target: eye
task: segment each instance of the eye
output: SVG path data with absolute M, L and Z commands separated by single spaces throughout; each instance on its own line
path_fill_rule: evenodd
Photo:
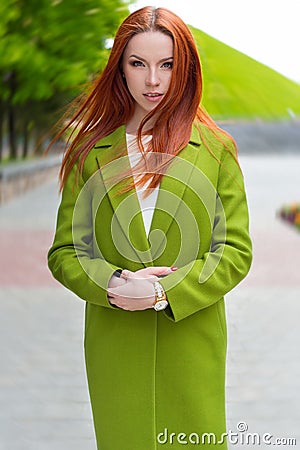
M 173 68 L 173 63 L 172 61 L 168 61 L 162 64 L 162 68 L 171 69 Z
M 143 67 L 144 65 L 142 61 L 136 60 L 132 60 L 134 61 L 130 61 L 130 65 L 134 67 Z

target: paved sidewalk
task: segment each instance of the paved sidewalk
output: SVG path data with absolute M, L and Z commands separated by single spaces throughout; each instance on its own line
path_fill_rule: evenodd
M 299 426 L 300 414 L 300 355 L 299 351 L 300 333 L 299 321 L 300 313 L 300 233 L 276 218 L 276 213 L 282 204 L 300 200 L 300 156 L 271 156 L 242 156 L 241 162 L 245 176 L 249 203 L 254 256 L 252 268 L 247 278 L 234 290 L 227 297 L 228 332 L 229 336 L 228 355 L 227 397 L 228 405 L 228 429 L 238 432 L 237 428 L 248 427 L 246 432 L 237 433 L 239 444 L 230 446 L 230 450 L 273 448 L 300 449 L 300 430 Z M 247 433 L 260 433 L 261 444 L 257 446 L 242 444 L 243 436 L 246 443 Z M 298 445 L 284 445 L 285 441 L 276 445 L 276 438 L 290 438 L 296 438 Z M 264 444 L 263 436 L 266 432 L 274 436 Z
M 0 450 L 96 450 L 85 373 L 82 343 L 84 303 L 53 280 L 46 266 L 46 253 L 52 240 L 58 201 L 56 182 L 51 182 L 14 200 L 0 208 L 0 354 L 1 359 L 0 384 Z M 275 438 L 297 438 L 297 445 L 284 445 L 285 449 L 300 448 L 299 412 L 300 364 L 298 344 L 300 340 L 300 328 L 298 323 L 300 315 L 300 234 L 274 217 L 276 210 L 284 203 L 300 200 L 300 156 L 247 156 L 241 158 L 247 186 L 251 217 L 251 229 L 254 245 L 254 261 L 249 277 L 227 296 L 228 332 L 229 337 L 227 391 L 228 430 L 238 433 L 238 443 L 229 445 L 231 450 L 258 449 L 269 449 L 270 445 L 263 444 L 259 446 L 242 444 L 248 433 L 272 434 L 271 445 L 276 448 Z M 248 432 L 242 432 L 242 426 L 248 427 Z

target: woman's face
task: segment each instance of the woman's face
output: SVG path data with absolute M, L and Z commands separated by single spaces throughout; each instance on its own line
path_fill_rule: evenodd
M 122 68 L 126 81 L 128 89 L 132 96 L 135 102 L 135 110 L 134 117 L 131 122 L 134 122 L 134 128 L 138 128 L 140 121 L 161 102 L 168 90 L 170 83 L 173 65 L 173 42 L 170 36 L 158 31 L 153 32 L 145 32 L 137 34 L 131 38 L 124 52 Z

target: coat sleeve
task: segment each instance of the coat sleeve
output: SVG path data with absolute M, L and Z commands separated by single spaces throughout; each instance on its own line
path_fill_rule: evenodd
M 216 197 L 217 198 L 210 250 L 204 254 L 202 258 L 192 261 L 187 265 L 178 269 L 178 270 L 160 281 L 167 293 L 169 306 L 164 312 L 170 320 L 177 322 L 191 315 L 204 308 L 208 307 L 221 299 L 243 279 L 249 271 L 252 259 L 252 248 L 249 233 L 249 223 L 248 210 L 243 177 L 239 166 L 235 159 L 229 151 L 225 150 L 223 157 L 220 163 Z
M 117 309 L 109 303 L 106 290 L 110 279 L 114 271 L 120 269 L 102 258 L 93 258 L 93 224 L 91 206 L 91 195 L 84 182 L 83 177 L 79 174 L 76 178 L 76 165 L 69 176 L 63 189 L 61 201 L 58 211 L 56 230 L 54 241 L 48 253 L 48 266 L 54 277 L 56 279 L 67 288 L 83 299 L 94 304 L 114 309 Z

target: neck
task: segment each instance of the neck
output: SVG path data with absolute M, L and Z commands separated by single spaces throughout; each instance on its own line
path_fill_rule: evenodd
M 136 113 L 135 113 L 131 119 L 126 123 L 126 132 L 129 134 L 137 134 L 138 130 L 142 120 L 144 119 L 145 115 L 145 114 L 139 117 Z M 147 121 L 147 122 L 143 128 L 143 133 L 147 134 L 150 130 L 152 130 L 155 123 L 155 119 L 154 117 Z

